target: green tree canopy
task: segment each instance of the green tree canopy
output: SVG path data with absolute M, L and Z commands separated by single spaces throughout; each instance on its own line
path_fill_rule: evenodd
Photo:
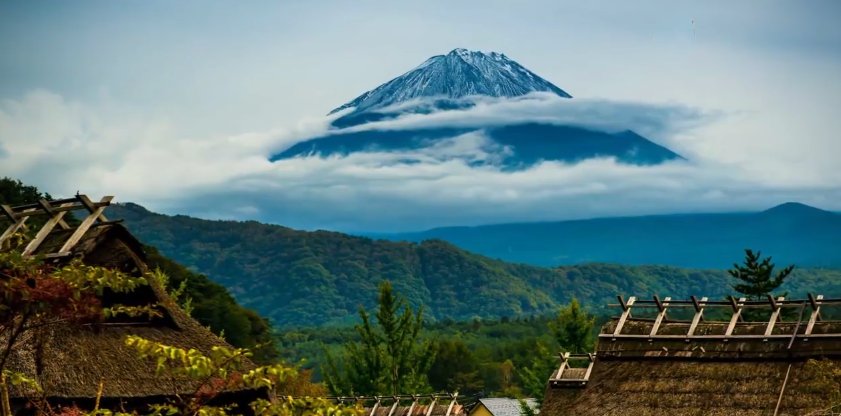
M 360 337 L 360 341 L 347 344 L 342 361 L 338 362 L 327 353 L 326 366 L 323 370 L 327 386 L 335 394 L 362 394 L 366 395 L 416 393 L 430 390 L 427 373 L 434 357 L 434 350 L 428 341 L 423 339 L 421 332 L 423 328 L 423 312 L 421 307 L 416 312 L 407 306 L 405 299 L 394 295 L 390 282 L 384 281 L 379 288 L 379 305 L 376 315 L 376 326 L 372 323 L 368 312 L 362 307 L 359 312 L 362 323 L 354 326 Z
M 561 308 L 556 318 L 548 324 L 550 329 L 562 350 L 573 353 L 580 353 L 591 352 L 593 345 L 593 338 L 592 334 L 595 323 L 595 318 L 582 309 L 577 299 L 573 298 L 568 305 Z
M 741 281 L 732 287 L 738 292 L 745 295 L 751 299 L 760 299 L 771 294 L 783 284 L 785 280 L 791 273 L 796 266 L 791 265 L 774 274 L 775 265 L 770 256 L 766 258 L 762 259 L 761 252 L 754 253 L 751 249 L 745 249 L 745 258 L 742 265 L 734 264 L 732 269 L 728 270 L 729 275 Z

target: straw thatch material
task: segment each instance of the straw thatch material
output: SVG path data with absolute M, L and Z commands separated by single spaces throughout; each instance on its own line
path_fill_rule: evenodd
M 803 415 L 827 409 L 831 404 L 826 383 L 806 361 L 810 358 L 826 358 L 841 368 L 841 343 L 838 338 L 815 338 L 795 344 L 788 350 L 789 339 L 782 343 L 774 340 L 742 339 L 725 342 L 718 340 L 673 340 L 620 339 L 612 340 L 608 337 L 599 339 L 595 364 L 587 384 L 580 388 L 547 388 L 541 415 L 672 415 L 676 416 L 703 415 L 772 415 L 780 399 L 779 415 Z M 651 321 L 627 321 L 625 333 L 646 334 Z M 659 334 L 681 334 L 686 332 L 686 323 L 664 323 Z M 839 322 L 824 322 L 819 329 L 822 333 L 836 332 L 841 326 Z M 713 334 L 719 330 L 719 323 L 708 323 L 703 330 Z M 739 328 L 744 333 L 753 333 L 759 329 L 749 324 Z M 602 333 L 612 333 L 616 321 L 605 324 Z M 782 324 L 779 333 L 793 332 L 795 328 Z
M 166 318 L 136 322 L 111 322 L 80 326 L 46 326 L 26 332 L 10 357 L 9 368 L 36 378 L 49 398 L 86 402 L 96 397 L 100 381 L 104 381 L 104 396 L 106 400 L 131 399 L 138 403 L 154 401 L 177 394 L 189 394 L 195 391 L 197 382 L 156 375 L 154 363 L 140 359 L 134 349 L 124 345 L 126 335 L 135 335 L 154 341 L 186 349 L 193 348 L 207 355 L 214 346 L 231 346 L 184 313 L 156 282 L 151 282 L 136 295 L 148 302 L 158 302 Z M 108 267 L 135 274 L 147 271 L 141 244 L 120 224 L 103 224 L 91 229 L 73 251 L 73 256 L 81 256 L 86 264 Z M 60 231 L 53 234 L 41 247 L 45 253 L 62 244 L 69 231 Z M 32 395 L 33 391 L 17 388 L 11 391 L 12 397 L 21 400 Z M 229 392 L 234 395 L 242 393 L 242 398 L 252 399 L 260 396 L 258 391 Z M 247 368 L 253 368 L 253 364 L 247 363 Z

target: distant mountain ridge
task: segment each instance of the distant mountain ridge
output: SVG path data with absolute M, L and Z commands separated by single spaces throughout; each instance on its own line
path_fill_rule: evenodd
M 298 142 L 273 154 L 269 159 L 274 162 L 295 158 L 318 157 L 344 157 L 361 153 L 399 153 L 398 163 L 416 163 L 461 160 L 471 166 L 494 166 L 506 170 L 523 170 L 545 161 L 572 163 L 594 158 L 613 158 L 620 163 L 636 165 L 653 165 L 684 158 L 680 155 L 630 130 L 606 131 L 576 125 L 552 123 L 552 115 L 534 119 L 524 116 L 511 120 L 504 118 L 493 122 L 484 117 L 471 121 L 466 113 L 481 103 L 491 106 L 501 103 L 520 103 L 533 100 L 568 100 L 572 95 L 502 54 L 456 49 L 444 55 L 433 56 L 417 67 L 361 95 L 331 111 L 336 117 L 325 134 Z M 403 127 L 393 125 L 381 126 L 385 122 L 398 120 L 411 116 L 421 124 Z M 424 124 L 425 117 L 441 113 L 452 116 L 447 122 Z
M 745 248 L 759 249 L 780 263 L 791 263 L 806 267 L 841 267 L 841 215 L 798 203 L 785 203 L 764 211 L 752 213 L 694 214 L 606 218 L 551 222 L 502 224 L 467 227 L 443 227 L 415 233 L 405 233 L 379 236 L 393 240 L 421 241 L 428 239 L 442 239 L 465 249 L 493 258 L 542 266 L 552 266 L 590 262 L 602 262 L 628 264 L 659 264 L 681 267 L 724 269 L 731 266 L 734 261 L 733 254 Z
M 723 270 L 691 270 L 665 266 L 630 266 L 614 264 L 583 264 L 559 267 L 553 269 L 505 262 L 474 254 L 441 240 L 432 240 L 416 243 L 384 241 L 327 231 L 308 232 L 251 221 L 212 221 L 182 216 L 170 216 L 153 213 L 136 204 L 118 204 L 109 208 L 110 218 L 122 218 L 129 229 L 144 243 L 155 245 L 164 254 L 226 286 L 240 303 L 257 310 L 280 326 L 355 323 L 358 306 L 374 307 L 378 282 L 387 279 L 415 306 L 424 305 L 426 316 L 433 320 L 511 317 L 550 313 L 574 296 L 590 308 L 598 308 L 615 299 L 616 294 L 643 296 L 658 295 L 687 298 L 691 295 L 722 297 L 731 293 L 731 278 Z M 799 270 L 786 287 L 791 295 L 803 296 L 806 291 L 829 294 L 841 292 L 841 270 Z M 728 254 L 731 261 L 739 261 L 742 255 L 741 248 Z

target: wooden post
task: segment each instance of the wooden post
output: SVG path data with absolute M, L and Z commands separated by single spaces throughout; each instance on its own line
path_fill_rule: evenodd
M 63 220 L 64 215 L 69 211 L 60 211 L 54 212 L 49 202 L 45 200 L 39 201 L 45 212 L 49 213 L 51 217 L 42 227 L 33 239 L 29 243 L 21 254 L 25 256 L 32 255 L 38 248 L 52 231 L 56 225 L 63 224 L 66 228 L 67 224 Z M 62 207 L 70 206 L 74 203 L 66 203 L 59 206 Z
M 734 329 L 737 322 L 740 318 L 744 304 L 746 298 L 742 297 L 736 302 L 732 296 L 730 297 L 732 308 L 733 306 L 734 311 L 729 324 L 727 328 L 725 333 L 725 337 L 730 337 L 732 334 Z
M 817 320 L 820 319 L 820 310 L 823 298 L 823 295 L 818 295 L 814 298 L 810 292 L 808 295 L 813 310 L 812 312 L 804 334 L 805 336 L 811 335 L 812 331 Z
M 764 336 L 767 337 L 771 335 L 776 322 L 778 320 L 781 309 L 781 305 L 774 301 L 774 298 L 770 295 L 768 295 L 769 302 L 773 310 L 772 314 L 767 325 Z M 778 297 L 776 301 L 780 302 L 784 301 L 784 297 Z M 767 338 L 764 339 L 767 340 Z
M 416 395 L 412 395 L 412 397 L 413 401 L 408 410 L 406 414 L 406 416 L 413 416 L 413 412 L 416 405 L 418 401 L 418 397 Z
M 588 353 L 589 358 L 590 360 L 589 364 L 582 381 L 585 383 L 588 381 L 594 365 L 595 359 L 595 354 L 591 353 Z
M 450 416 L 455 405 L 457 401 L 458 392 L 455 393 L 451 395 L 451 399 L 452 399 L 447 409 L 445 416 Z
M 433 395 L 431 396 L 432 400 L 431 403 L 430 403 L 425 416 L 431 416 L 435 405 L 436 405 L 437 401 L 437 396 Z
M 613 333 L 614 338 L 612 340 L 616 340 L 615 336 L 620 335 L 622 328 L 624 325 L 631 312 L 631 308 L 634 303 L 636 299 L 634 296 L 629 297 L 628 303 L 623 302 L 621 296 L 619 298 L 623 308 L 623 312 L 618 320 L 617 325 Z
M 704 309 L 708 298 L 703 296 L 699 302 L 694 296 L 690 296 L 696 311 L 694 315 L 689 329 L 687 333 L 687 339 L 693 337 L 698 324 L 702 318 Z
M 53 216 L 57 213 L 53 208 L 50 202 L 44 199 L 42 199 L 37 202 L 41 207 L 48 215 Z M 71 228 L 63 219 L 59 219 L 58 224 L 63 229 L 67 229 Z M 66 202 L 58 204 L 61 207 L 69 207 L 74 205 L 71 201 L 71 203 Z
M 671 298 L 667 296 L 661 304 L 659 299 L 655 294 L 654 300 L 658 307 L 659 311 L 649 335 L 649 338 L 652 338 L 656 335 L 660 325 L 665 317 Z
M 12 223 L 0 236 L 0 247 L 19 230 L 26 227 L 26 222 L 30 216 L 22 216 L 16 215 L 10 206 L 6 205 L 0 205 L 4 214 L 9 218 Z M 23 211 L 21 213 L 28 213 L 36 210 L 34 207 Z
M 387 416 L 394 416 L 397 408 L 398 408 L 399 404 L 399 397 L 395 396 L 393 396 L 394 402 L 391 407 L 389 411 Z
M 76 199 L 92 214 L 97 210 L 97 206 L 85 195 L 81 194 L 76 196 Z M 100 203 L 104 203 L 107 205 L 113 198 L 113 196 L 107 196 L 102 199 Z M 108 220 L 102 213 L 100 210 L 98 217 L 101 222 L 107 222 Z
M 370 411 L 369 416 L 375 416 L 376 412 L 376 411 L 380 405 L 381 399 L 379 396 L 374 396 L 376 400 Z
M 99 219 L 103 218 L 102 213 L 113 198 L 112 196 L 107 196 L 102 198 L 101 203 L 100 201 L 101 206 L 95 208 L 82 222 L 71 236 L 59 250 L 58 254 L 69 252 L 81 239 L 91 226 Z M 90 202 L 85 195 L 79 195 L 80 200 L 86 200 Z
M 560 353 L 561 363 L 555 375 L 554 379 L 562 379 L 563 372 L 564 372 L 568 364 L 568 361 L 570 354 L 569 352 L 565 352 L 561 354 Z

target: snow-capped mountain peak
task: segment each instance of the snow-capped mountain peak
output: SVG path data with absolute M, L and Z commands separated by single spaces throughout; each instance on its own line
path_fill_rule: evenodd
M 414 69 L 381 85 L 376 88 L 333 110 L 331 114 L 347 108 L 355 108 L 355 112 L 369 111 L 420 98 L 429 97 L 456 99 L 472 96 L 515 97 L 534 92 L 550 92 L 565 98 L 572 98 L 568 93 L 520 65 L 503 54 L 495 52 L 486 53 L 457 48 L 445 55 L 433 56 Z

